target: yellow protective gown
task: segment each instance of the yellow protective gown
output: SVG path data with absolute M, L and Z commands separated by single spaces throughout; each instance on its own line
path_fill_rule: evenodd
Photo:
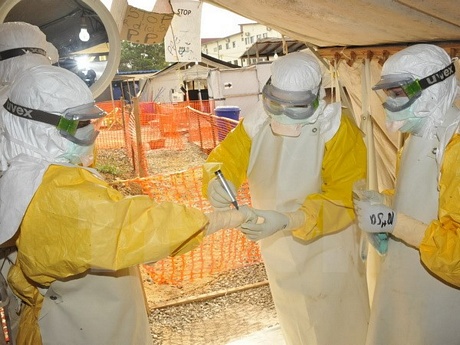
M 301 208 L 307 215 L 307 223 L 301 228 L 293 231 L 293 235 L 302 240 L 308 241 L 327 234 L 336 232 L 348 226 L 355 217 L 353 209 L 353 204 L 351 196 L 352 186 L 355 181 L 366 177 L 366 161 L 365 154 L 366 150 L 359 130 L 351 122 L 347 116 L 342 116 L 340 129 L 333 138 L 325 144 L 325 150 L 321 172 L 322 176 L 321 191 L 307 196 Z M 235 129 L 228 134 L 224 141 L 217 146 L 209 155 L 206 162 L 214 162 L 223 163 L 221 170 L 226 178 L 239 188 L 246 179 L 249 164 L 252 141 L 246 132 L 243 123 L 239 123 Z M 212 175 L 203 173 L 202 195 L 207 196 L 207 186 Z M 292 184 L 300 183 L 300 181 L 293 181 Z M 303 148 L 307 151 L 311 148 Z
M 72 330 L 80 335 L 71 342 L 75 344 L 115 344 L 114 340 L 135 344 L 137 339 L 144 339 L 135 333 L 145 334 L 148 329 L 139 329 L 131 317 L 143 316 L 146 322 L 146 311 L 144 303 L 139 303 L 139 296 L 134 296 L 130 293 L 142 293 L 140 277 L 132 272 L 135 265 L 159 260 L 169 255 L 181 254 L 196 247 L 203 238 L 203 230 L 208 222 L 206 216 L 199 210 L 168 202 L 157 204 L 147 196 L 125 197 L 87 169 L 55 165 L 50 165 L 43 176 L 42 182 L 34 194 L 21 223 L 17 244 L 18 252 L 17 262 L 10 271 L 9 282 L 16 293 L 25 303 L 21 318 L 18 344 L 38 345 L 42 343 L 38 322 L 54 328 L 51 332 L 47 329 L 43 333 L 65 333 L 67 329 L 60 329 L 59 312 L 64 320 L 80 319 L 90 330 L 74 325 Z M 98 314 L 103 310 L 104 319 L 96 319 L 93 325 L 85 324 L 85 319 Z M 47 311 L 57 323 L 49 322 L 41 309 L 44 303 L 48 303 Z M 81 288 L 85 293 L 85 298 L 78 295 Z M 122 340 L 131 337 L 132 341 Z M 97 337 L 98 329 L 102 335 Z
M 439 184 L 440 188 L 438 218 L 430 223 L 419 249 L 422 261 L 426 267 L 445 281 L 454 285 L 460 288 L 460 177 L 458 170 L 458 157 L 460 157 L 460 134 L 455 134 L 447 146 L 445 151 L 441 169 L 440 182 Z
M 293 231 L 280 231 L 269 237 L 260 241 L 261 249 L 281 327 L 287 344 L 292 345 L 328 345 L 332 344 L 353 345 L 363 344 L 366 336 L 369 311 L 364 265 L 359 258 L 358 231 L 353 224 L 352 186 L 355 181 L 366 177 L 366 152 L 360 131 L 347 116 L 341 116 L 340 105 L 326 106 L 324 118 L 320 116 L 315 123 L 303 126 L 299 137 L 293 138 L 277 136 L 272 133 L 268 121 L 259 113 L 262 123 L 247 117 L 210 153 L 207 162 L 223 163 L 221 168 L 225 177 L 238 187 L 248 178 L 252 203 L 255 208 L 290 212 L 302 209 L 307 215 L 306 225 Z M 205 177 L 203 191 L 206 195 L 207 182 Z

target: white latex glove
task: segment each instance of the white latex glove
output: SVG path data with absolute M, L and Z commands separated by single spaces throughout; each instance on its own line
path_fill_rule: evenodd
M 208 199 L 212 206 L 217 209 L 228 209 L 232 203 L 230 197 L 220 182 L 217 178 L 214 178 L 209 181 L 207 191 Z M 227 182 L 235 197 L 237 194 L 236 188 L 232 182 L 227 180 Z
M 358 200 L 354 199 L 354 206 L 359 228 L 364 231 L 370 233 L 391 233 L 395 227 L 396 221 L 396 214 L 393 209 L 379 203 L 374 203 L 370 200 Z
M 256 241 L 265 238 L 281 230 L 286 229 L 288 230 L 295 229 L 301 226 L 305 223 L 306 219 L 304 212 L 300 211 L 286 213 L 270 210 L 264 210 L 252 209 L 259 219 L 257 222 L 246 222 L 241 225 L 241 230 L 249 240 Z
M 230 229 L 239 227 L 242 224 L 248 222 L 255 222 L 257 219 L 257 215 L 249 207 L 245 206 L 240 206 L 239 210 L 233 209 L 224 210 L 220 211 L 216 211 L 205 214 L 209 221 L 206 231 L 206 235 L 212 234 L 222 229 Z

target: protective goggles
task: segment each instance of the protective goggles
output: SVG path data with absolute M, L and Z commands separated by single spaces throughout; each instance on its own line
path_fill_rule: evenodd
M 281 115 L 283 114 L 294 120 L 303 120 L 308 118 L 313 115 L 313 114 L 319 105 L 318 92 L 319 94 L 319 87 L 317 88 L 316 93 L 309 91 L 287 91 L 279 89 L 271 84 L 271 77 L 267 82 L 262 91 L 264 108 L 270 113 L 274 115 Z
M 392 112 L 397 112 L 407 108 L 415 102 L 421 95 L 423 90 L 446 79 L 455 74 L 455 67 L 453 63 L 443 69 L 431 75 L 420 80 L 416 79 L 410 74 L 404 74 L 386 75 L 382 76 L 380 81 L 372 88 L 375 91 L 382 90 L 384 94 L 379 93 L 379 96 L 384 100 L 383 107 Z
M 95 131 L 90 138 L 82 139 L 75 137 L 78 128 L 81 128 L 89 124 L 94 120 L 98 119 L 106 115 L 106 112 L 95 105 L 94 102 L 66 109 L 61 115 L 49 113 L 44 111 L 33 109 L 15 104 L 8 99 L 3 106 L 10 113 L 21 118 L 40 122 L 55 126 L 63 137 L 79 145 L 88 146 L 93 144 L 99 132 Z

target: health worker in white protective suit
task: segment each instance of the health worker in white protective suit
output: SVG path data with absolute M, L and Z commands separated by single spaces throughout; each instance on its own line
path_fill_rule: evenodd
M 48 52 L 55 50 L 54 46 L 50 43 L 46 41 L 46 36 L 37 26 L 22 22 L 7 22 L 0 24 L 0 105 L 3 105 L 7 98 L 11 84 L 19 72 L 38 65 L 47 65 L 51 64 Z M 16 249 L 14 243 L 14 238 L 10 242 L 0 244 L 0 251 L 1 272 L 0 295 L 1 303 L 7 314 L 7 327 L 3 329 L 9 333 L 2 332 L 4 337 L 0 336 L 0 344 L 6 343 L 6 339 L 15 340 L 19 321 L 19 308 L 20 303 L 6 283 L 6 278 L 9 270 L 16 257 Z
M 381 80 L 372 88 L 385 95 L 384 107 L 389 128 L 410 134 L 402 149 L 394 196 L 389 206 L 385 205 L 383 196 L 374 197 L 367 201 L 355 201 L 355 207 L 360 228 L 370 233 L 386 232 L 391 234 L 387 253 L 381 264 L 380 273 L 377 277 L 367 345 L 455 345 L 460 344 L 460 275 L 460 179 L 459 170 L 460 142 L 459 128 L 460 110 L 453 104 L 458 91 L 454 64 L 445 50 L 435 45 L 417 44 L 402 50 L 390 57 L 383 66 Z
M 23 300 L 17 344 L 37 345 L 44 344 L 104 344 L 151 344 L 151 339 L 142 284 L 136 264 L 156 261 L 170 255 L 178 255 L 197 246 L 204 236 L 220 229 L 238 227 L 246 218 L 237 210 L 204 214 L 199 210 L 168 202 L 158 204 L 145 195 L 126 197 L 108 185 L 95 170 L 85 167 L 92 162 L 92 150 L 97 134 L 93 121 L 106 114 L 96 107 L 90 89 L 77 75 L 60 67 L 48 66 L 35 66 L 20 74 L 12 85 L 9 97 L 0 113 L 0 119 L 4 127 L 2 136 L 1 159 L 3 174 L 0 180 L 0 242 L 4 242 L 15 236 L 18 253 L 16 261 L 9 273 L 8 280 L 13 290 Z
M 249 239 L 260 242 L 261 250 L 281 327 L 287 344 L 292 345 L 355 345 L 364 344 L 368 322 L 369 311 L 365 272 L 359 253 L 358 233 L 354 223 L 352 188 L 354 182 L 366 176 L 366 150 L 361 133 L 349 116 L 342 114 L 341 103 L 325 104 L 321 70 L 316 58 L 306 53 L 295 52 L 275 60 L 271 67 L 272 76 L 263 89 L 263 104 L 254 114 L 247 114 L 234 130 L 210 153 L 204 168 L 208 172 L 213 165 L 219 167 L 235 192 L 247 178 L 254 212 L 265 222 L 247 222 L 240 227 Z M 228 207 L 231 201 L 217 180 L 206 174 L 203 189 L 213 206 L 219 209 Z
M 51 43 L 47 42 L 45 34 L 36 26 L 25 22 L 8 22 L 0 24 L 0 100 L 2 105 L 6 99 L 10 84 L 13 82 L 17 73 L 31 67 L 39 65 L 50 65 L 52 62 L 47 51 L 54 47 Z

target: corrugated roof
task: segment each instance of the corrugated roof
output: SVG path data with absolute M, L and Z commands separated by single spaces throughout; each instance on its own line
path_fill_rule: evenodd
M 291 39 L 273 38 L 262 38 L 264 39 L 259 39 L 240 56 L 240 58 L 243 58 L 259 56 L 266 56 L 273 57 L 274 54 L 282 55 L 293 52 L 301 50 L 307 48 L 305 44 L 296 40 Z

